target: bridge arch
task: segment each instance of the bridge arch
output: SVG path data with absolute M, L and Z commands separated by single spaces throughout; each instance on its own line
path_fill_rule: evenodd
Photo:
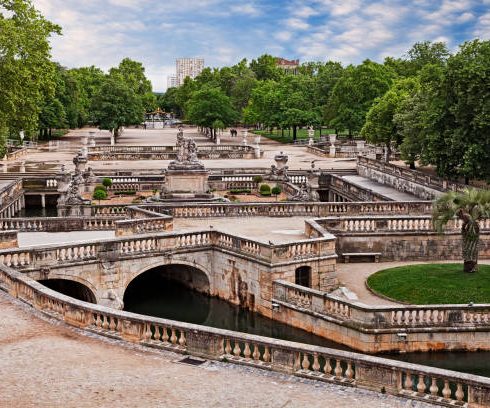
M 204 266 L 196 262 L 192 262 L 184 260 L 180 260 L 176 259 L 175 261 L 169 263 L 168 261 L 159 261 L 149 265 L 147 265 L 143 268 L 135 273 L 128 275 L 123 284 L 123 292 L 124 294 L 133 281 L 144 274 L 160 269 L 167 273 L 168 278 L 179 281 L 194 289 L 207 294 L 212 294 L 212 287 L 211 272 Z M 192 276 L 185 275 L 193 272 L 195 273 L 194 277 L 199 278 L 199 275 L 202 279 L 204 284 L 202 288 L 194 286 L 191 280 Z M 175 271 L 180 268 L 182 273 L 179 277 L 179 272 Z M 172 268 L 175 272 L 172 273 Z M 186 280 L 183 278 L 189 278 Z
M 95 304 L 97 304 L 96 292 L 92 289 L 86 284 L 73 279 L 68 279 L 53 277 L 55 278 L 43 279 L 36 281 L 43 285 L 64 295 L 83 301 Z

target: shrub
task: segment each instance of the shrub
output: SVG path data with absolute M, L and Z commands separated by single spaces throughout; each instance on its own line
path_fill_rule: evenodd
M 107 193 L 107 188 L 105 186 L 101 185 L 97 185 L 94 190 L 94 194 L 97 191 L 102 191 L 106 193 Z
M 136 191 L 134 190 L 127 190 L 125 191 L 118 191 L 114 192 L 114 195 L 136 195 Z
M 107 193 L 105 190 L 99 189 L 97 190 L 95 190 L 93 194 L 93 199 L 98 200 L 103 200 L 107 198 Z
M 231 194 L 250 194 L 251 192 L 251 190 L 249 189 L 232 189 L 228 192 Z
M 261 183 L 263 181 L 263 177 L 259 175 L 253 177 L 253 182 L 257 184 Z
M 103 186 L 107 188 L 111 187 L 113 183 L 112 180 L 113 179 L 107 178 L 103 178 L 102 183 Z
M 273 187 L 271 191 L 272 194 L 277 196 L 278 195 L 282 192 L 282 190 L 280 186 L 277 185 Z
M 264 196 L 270 196 L 271 194 L 271 187 L 267 184 L 262 184 L 259 190 L 261 195 Z

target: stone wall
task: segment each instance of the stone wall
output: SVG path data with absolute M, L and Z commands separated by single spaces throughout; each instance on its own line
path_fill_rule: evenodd
M 154 348 L 211 359 L 227 361 L 268 370 L 283 372 L 310 379 L 338 383 L 348 386 L 369 389 L 422 401 L 432 401 L 445 406 L 465 406 L 469 408 L 481 408 L 490 406 L 490 379 L 482 377 L 353 353 L 212 328 L 123 312 L 79 301 L 53 291 L 10 268 L 0 265 L 0 288 L 15 297 L 48 315 L 67 324 L 105 336 Z
M 400 191 L 412 194 L 424 200 L 432 200 L 438 197 L 445 191 L 463 191 L 467 186 L 452 182 L 431 175 L 380 161 L 359 157 L 357 164 L 357 171 L 359 175 L 370 179 L 382 184 L 388 185 Z

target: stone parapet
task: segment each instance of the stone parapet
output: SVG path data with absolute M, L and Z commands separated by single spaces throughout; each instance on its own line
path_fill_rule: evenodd
M 0 288 L 46 314 L 73 326 L 105 336 L 150 347 L 170 350 L 176 352 L 269 370 L 289 373 L 300 377 L 363 388 L 447 406 L 465 406 L 469 408 L 481 408 L 490 406 L 490 379 L 482 377 L 360 354 L 262 337 L 124 312 L 79 301 L 55 292 L 11 269 L 2 265 L 0 269 Z
M 363 157 L 358 157 L 357 167 L 357 171 L 359 175 L 375 181 L 379 183 L 389 185 L 399 191 L 406 192 L 425 200 L 437 198 L 444 192 L 449 191 L 461 192 L 469 186 L 446 180 L 429 174 L 414 170 L 412 170 L 384 162 L 370 159 Z

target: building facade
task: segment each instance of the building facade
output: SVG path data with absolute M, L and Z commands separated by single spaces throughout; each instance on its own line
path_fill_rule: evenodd
M 295 75 L 298 73 L 299 63 L 299 59 L 293 60 L 289 60 L 282 58 L 276 58 L 276 66 L 279 68 L 284 70 L 285 72 L 290 73 Z
M 177 87 L 183 84 L 186 77 L 194 78 L 199 75 L 202 71 L 204 67 L 204 59 L 200 58 L 180 58 L 176 60 L 176 77 Z
M 175 87 L 179 86 L 177 84 L 177 76 L 175 75 L 170 75 L 168 76 L 167 77 L 167 89 Z

